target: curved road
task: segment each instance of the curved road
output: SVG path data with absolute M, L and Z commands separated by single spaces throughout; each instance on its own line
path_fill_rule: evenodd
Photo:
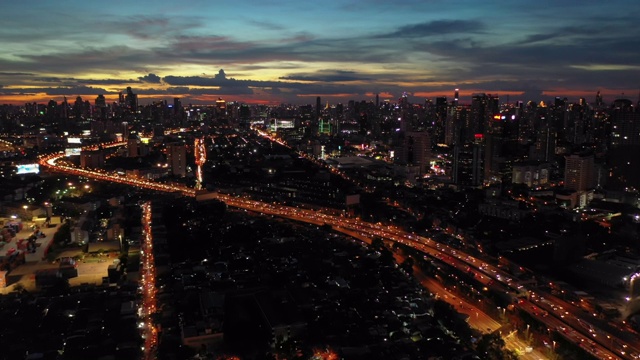
M 216 193 L 207 193 L 211 197 L 224 202 L 229 206 L 319 225 L 330 225 L 337 231 L 354 232 L 370 237 L 376 236 L 412 247 L 461 270 L 472 269 L 480 282 L 493 288 L 500 287 L 507 292 L 524 292 L 528 291 L 508 274 L 499 268 L 459 250 L 439 243 L 431 239 L 406 232 L 394 226 L 369 223 L 357 219 L 325 214 L 315 211 L 252 200 L 248 198 Z M 555 331 L 569 341 L 573 342 L 597 358 L 602 359 L 640 359 L 637 341 L 632 344 L 625 342 L 615 335 L 594 327 L 582 313 L 575 309 L 568 309 L 565 302 L 537 289 L 530 300 L 520 299 L 516 305 L 547 326 L 550 332 Z M 99 170 L 87 170 L 56 163 L 65 154 L 56 153 L 42 156 L 39 160 L 40 165 L 54 170 L 104 181 L 110 181 L 146 189 L 170 193 L 175 193 L 191 197 L 196 196 L 196 190 L 180 184 L 163 184 L 144 179 L 125 177 Z M 112 147 L 121 146 L 126 143 L 110 143 L 102 147 Z

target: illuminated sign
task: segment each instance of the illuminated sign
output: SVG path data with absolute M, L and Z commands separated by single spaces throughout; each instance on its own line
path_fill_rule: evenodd
M 66 148 L 65 151 L 65 156 L 75 156 L 75 155 L 79 156 L 81 152 L 81 148 Z
M 69 144 L 80 144 L 82 143 L 81 138 L 73 137 L 68 137 L 67 140 Z
M 21 165 L 17 165 L 17 170 L 16 174 L 20 175 L 23 174 L 37 174 L 40 172 L 39 168 L 39 164 L 19 164 Z
M 478 134 L 476 134 L 474 135 L 475 139 L 483 139 L 484 135 L 480 133 Z
M 144 144 L 149 144 L 150 140 L 150 138 L 146 137 L 141 137 L 141 142 Z

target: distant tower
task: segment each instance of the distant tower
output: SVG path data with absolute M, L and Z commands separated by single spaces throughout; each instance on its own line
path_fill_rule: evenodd
M 398 100 L 398 106 L 400 109 L 400 131 L 403 132 L 411 131 L 412 129 L 411 125 L 409 122 L 410 118 L 409 113 L 409 109 L 408 94 L 404 91 L 403 94 Z
M 376 103 L 375 101 L 376 109 L 380 108 L 379 107 L 379 95 L 380 94 L 376 93 Z
M 320 119 L 321 107 L 321 97 L 318 96 L 316 99 L 316 115 L 315 119 L 318 120 Z
M 600 92 L 601 91 L 597 91 L 595 102 L 596 107 L 600 107 L 604 105 L 603 98 Z
M 124 101 L 125 99 L 126 106 L 129 110 L 133 112 L 137 112 L 138 108 L 138 98 L 137 94 L 133 93 L 131 87 L 127 87 L 127 96 L 126 94 Z
M 459 90 L 460 89 L 456 88 L 454 94 L 454 96 L 453 105 L 456 106 L 458 105 L 459 97 Z
M 68 117 L 68 104 L 66 96 L 64 96 L 64 99 L 62 105 L 63 107 L 62 116 L 65 119 L 69 118 Z
M 97 116 L 101 119 L 107 118 L 106 117 L 106 112 L 107 108 L 105 96 L 101 94 L 100 94 L 96 97 L 95 102 L 95 106 L 97 114 Z

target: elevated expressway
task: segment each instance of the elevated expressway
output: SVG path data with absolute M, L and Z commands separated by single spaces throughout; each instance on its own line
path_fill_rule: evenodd
M 515 305 L 546 326 L 549 332 L 557 332 L 568 341 L 576 344 L 598 359 L 640 359 L 639 342 L 637 338 L 621 338 L 625 335 L 620 331 L 616 331 L 613 325 L 603 329 L 592 325 L 592 318 L 576 307 L 548 293 L 535 289 L 526 289 L 503 270 L 483 260 L 470 255 L 462 251 L 437 242 L 430 238 L 409 233 L 396 227 L 366 222 L 358 219 L 326 214 L 316 211 L 254 200 L 242 197 L 216 193 L 208 193 L 207 197 L 225 202 L 228 206 L 318 225 L 330 225 L 334 230 L 349 233 L 355 232 L 368 237 L 378 237 L 409 246 L 462 271 L 472 270 L 477 280 L 496 291 L 528 293 L 527 299 L 521 297 Z M 100 170 L 88 170 L 57 163 L 64 153 L 56 153 L 42 156 L 38 164 L 54 171 L 133 186 L 139 188 L 194 197 L 198 194 L 195 189 L 179 184 L 164 184 L 144 179 L 124 176 Z M 126 143 L 103 144 L 103 148 L 121 146 Z

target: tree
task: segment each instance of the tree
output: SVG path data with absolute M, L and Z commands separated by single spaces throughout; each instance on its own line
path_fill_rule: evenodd
M 517 360 L 518 358 L 515 353 L 505 348 L 505 342 L 498 333 L 490 333 L 488 334 L 483 334 L 478 341 L 476 345 L 476 350 L 482 359 L 491 360 Z
M 53 238 L 53 242 L 56 244 L 61 245 L 68 245 L 71 241 L 71 232 L 70 225 L 69 221 L 65 221 L 59 228 L 58 231 L 54 234 Z
M 413 267 L 415 263 L 415 261 L 413 257 L 409 256 L 403 261 L 404 262 L 400 265 L 403 270 L 410 274 L 413 274 Z
M 386 247 L 383 241 L 382 238 L 378 237 L 374 237 L 371 242 L 371 247 L 376 250 L 381 250 Z

